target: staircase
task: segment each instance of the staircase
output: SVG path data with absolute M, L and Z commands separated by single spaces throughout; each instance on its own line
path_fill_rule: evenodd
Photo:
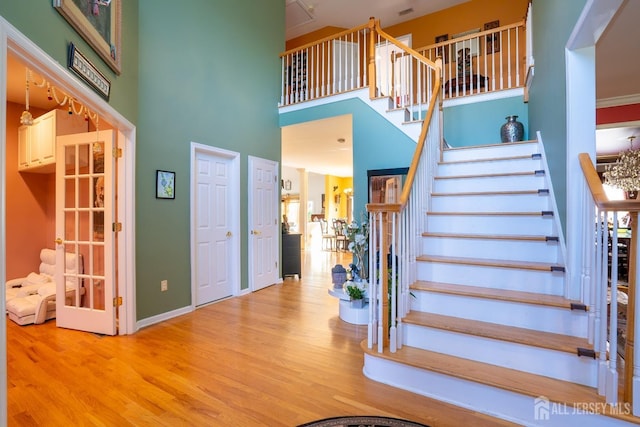
M 433 398 L 525 425 L 563 426 L 578 425 L 625 425 L 636 420 L 625 407 L 605 407 L 604 400 L 597 392 L 598 355 L 588 341 L 588 308 L 579 302 L 565 299 L 565 273 L 562 245 L 542 153 L 537 140 L 517 143 L 445 150 L 443 160 L 438 165 L 422 240 L 422 253 L 418 258 L 417 281 L 411 285 L 411 311 L 402 321 L 403 346 L 394 353 L 379 353 L 362 342 L 365 353 L 364 372 L 369 378 Z

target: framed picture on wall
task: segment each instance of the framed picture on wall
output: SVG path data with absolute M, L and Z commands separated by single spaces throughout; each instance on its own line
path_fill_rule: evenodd
M 53 6 L 69 23 L 78 33 L 96 52 L 115 73 L 120 75 L 121 69 L 121 0 L 95 0 L 91 1 L 81 0 L 53 0 Z
M 160 170 L 156 170 L 156 198 L 163 199 L 175 199 L 175 172 Z
M 450 45 L 445 45 L 447 46 L 441 46 L 436 48 L 436 56 L 444 58 L 443 59 L 443 63 L 447 63 L 449 62 L 450 52 Z M 447 41 L 449 40 L 449 36 L 448 34 L 444 34 L 435 37 L 435 42 L 436 44 Z
M 486 36 L 486 53 L 489 54 L 500 52 L 500 32 L 496 31 Z M 484 31 L 491 30 L 500 27 L 499 20 L 495 20 L 484 24 Z
M 368 203 L 399 203 L 402 187 L 405 181 L 409 168 L 403 168 L 367 170 L 369 192 L 368 190 Z

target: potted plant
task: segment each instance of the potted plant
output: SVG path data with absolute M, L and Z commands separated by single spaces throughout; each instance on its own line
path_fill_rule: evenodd
M 365 298 L 364 290 L 354 284 L 348 284 L 345 289 L 346 293 L 348 294 L 350 298 L 351 306 L 355 308 L 362 308 L 364 305 L 364 296 Z

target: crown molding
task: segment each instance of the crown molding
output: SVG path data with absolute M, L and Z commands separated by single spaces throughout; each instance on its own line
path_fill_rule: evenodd
M 634 104 L 640 104 L 640 94 L 633 94 L 631 95 L 626 95 L 624 96 L 600 99 L 596 101 L 596 108 L 603 108 Z

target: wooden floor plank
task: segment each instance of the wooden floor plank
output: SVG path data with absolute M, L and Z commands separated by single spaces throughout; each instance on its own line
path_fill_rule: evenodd
M 349 253 L 318 251 L 304 253 L 302 280 L 287 278 L 284 282 L 247 295 L 226 300 L 143 329 L 131 336 L 110 337 L 57 328 L 53 320 L 40 325 L 20 326 L 7 320 L 8 426 L 15 426 L 257 426 L 295 426 L 315 419 L 345 415 L 380 415 L 411 419 L 434 427 L 481 426 L 510 426 L 514 424 L 369 380 L 362 374 L 363 352 L 359 344 L 366 336 L 366 327 L 345 323 L 338 318 L 338 300 L 326 293 L 331 281 L 331 268 L 337 263 L 348 264 L 351 258 Z

